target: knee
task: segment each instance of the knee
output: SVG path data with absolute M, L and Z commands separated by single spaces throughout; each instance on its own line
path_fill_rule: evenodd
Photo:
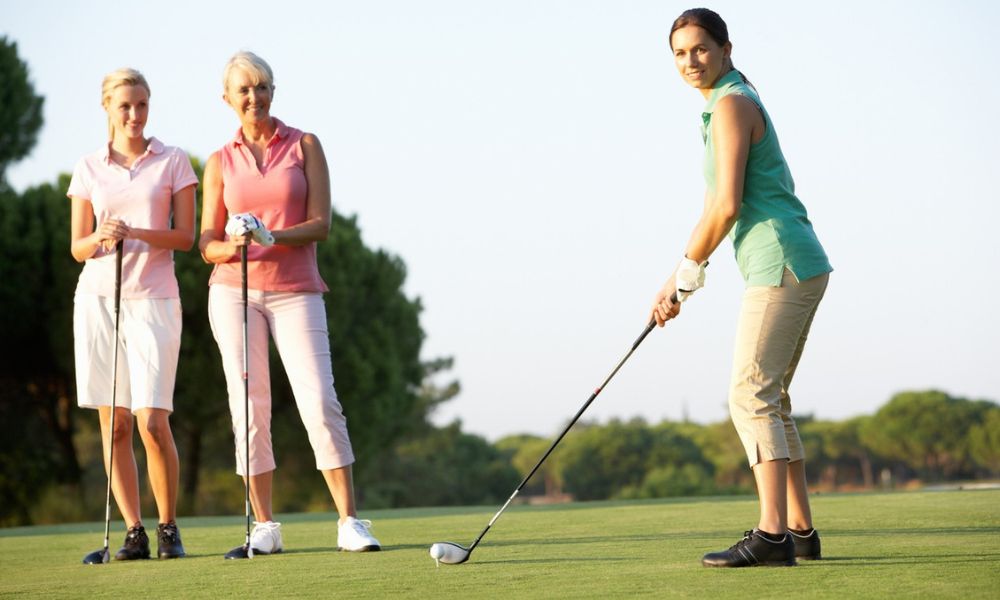
M 155 442 L 158 446 L 164 446 L 169 445 L 172 441 L 172 434 L 169 423 L 169 419 L 167 414 L 151 416 L 142 423 L 140 432 L 144 440 Z
M 133 425 L 133 420 L 132 415 L 127 413 L 127 411 L 120 411 L 125 414 L 116 414 L 111 435 L 116 444 L 127 444 L 131 445 L 132 441 Z

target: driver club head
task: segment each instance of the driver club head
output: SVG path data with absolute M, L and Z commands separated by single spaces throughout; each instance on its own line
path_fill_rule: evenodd
M 88 554 L 84 557 L 82 562 L 89 565 L 96 564 L 107 564 L 110 560 L 110 554 L 107 548 L 96 550 Z
M 462 564 L 468 560 L 470 556 L 470 550 L 458 544 L 451 542 L 439 542 L 433 544 L 430 548 L 430 555 L 436 562 L 438 566 L 442 563 L 450 565 Z
M 225 554 L 224 558 L 228 560 L 249 559 L 253 559 L 253 549 L 247 543 L 231 550 Z

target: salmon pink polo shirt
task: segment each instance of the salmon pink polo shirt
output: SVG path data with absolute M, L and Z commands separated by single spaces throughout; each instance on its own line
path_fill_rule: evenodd
M 287 126 L 275 117 L 276 130 L 266 147 L 259 168 L 252 153 L 245 145 L 242 129 L 238 130 L 233 140 L 221 148 L 219 153 L 223 182 L 223 201 L 229 215 L 250 212 L 260 219 L 269 230 L 281 230 L 304 222 L 307 218 L 307 200 L 308 184 L 304 170 L 304 155 L 301 147 L 302 131 Z M 252 243 L 248 248 L 248 288 L 261 291 L 300 292 L 324 292 L 329 290 L 318 272 L 316 246 L 315 242 L 300 246 L 275 245 L 267 247 Z M 215 265 L 209 283 L 241 288 L 240 264 L 238 254 L 228 262 Z
M 98 225 L 109 218 L 118 218 L 132 228 L 170 230 L 172 215 L 172 197 L 179 191 L 198 182 L 187 155 L 179 148 L 163 145 L 158 139 L 150 137 L 146 152 L 127 169 L 110 159 L 109 145 L 81 159 L 76 165 L 67 193 L 68 197 L 91 202 Z M 127 299 L 156 298 L 179 298 L 179 292 L 174 270 L 172 250 L 154 247 L 140 240 L 126 239 L 124 245 L 121 296 Z M 93 257 L 86 260 L 78 281 L 77 292 L 109 297 L 114 295 L 115 271 L 115 254 L 99 248 Z

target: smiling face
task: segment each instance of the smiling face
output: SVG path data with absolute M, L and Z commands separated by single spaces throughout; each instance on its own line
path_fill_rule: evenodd
M 732 47 L 730 42 L 720 45 L 701 27 L 694 25 L 688 25 L 673 32 L 670 39 L 676 67 L 683 79 L 692 86 L 700 90 L 706 97 L 714 85 L 730 66 L 729 60 Z
M 149 103 L 149 92 L 143 85 L 126 85 L 115 87 L 109 96 L 105 106 L 111 126 L 113 138 L 142 138 L 148 115 Z
M 235 111 L 242 123 L 249 125 L 266 121 L 270 118 L 269 111 L 273 93 L 273 86 L 268 82 L 260 79 L 244 69 L 234 68 L 229 74 L 223 98 Z

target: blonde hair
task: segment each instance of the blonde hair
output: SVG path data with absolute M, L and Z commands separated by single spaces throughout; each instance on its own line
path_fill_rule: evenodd
M 254 53 L 247 51 L 240 51 L 233 55 L 226 64 L 223 74 L 223 84 L 224 92 L 228 91 L 228 83 L 232 73 L 235 69 L 240 69 L 245 71 L 253 77 L 255 85 L 260 83 L 264 83 L 273 89 L 274 83 L 273 73 L 268 63 Z
M 101 102 L 102 106 L 106 111 L 110 102 L 111 96 L 115 89 L 121 86 L 142 86 L 151 97 L 151 91 L 148 83 L 144 76 L 138 71 L 128 67 L 118 69 L 106 75 L 103 80 Z M 110 115 L 108 116 L 109 140 L 114 138 L 114 130 Z

